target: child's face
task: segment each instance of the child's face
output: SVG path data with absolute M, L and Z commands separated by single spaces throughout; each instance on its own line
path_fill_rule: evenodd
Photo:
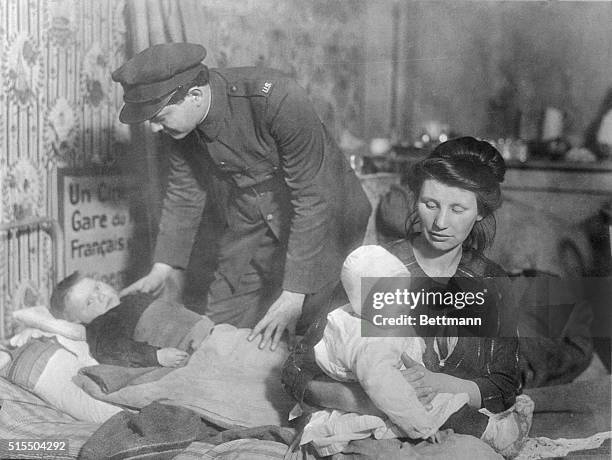
M 111 286 L 103 282 L 95 280 L 91 278 L 84 278 L 73 286 L 66 298 L 65 315 L 66 320 L 73 322 L 85 324 L 89 324 L 92 320 L 118 305 L 120 302 L 117 291 Z

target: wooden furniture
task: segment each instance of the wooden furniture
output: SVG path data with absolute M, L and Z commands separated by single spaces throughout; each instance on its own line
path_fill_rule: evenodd
M 587 222 L 597 216 L 602 208 L 612 199 L 612 163 L 562 163 L 543 161 L 531 161 L 523 163 L 509 161 L 503 188 L 504 204 L 497 214 L 497 237 L 490 255 L 508 269 L 539 269 L 561 274 L 585 274 L 592 266 L 594 256 L 587 231 Z

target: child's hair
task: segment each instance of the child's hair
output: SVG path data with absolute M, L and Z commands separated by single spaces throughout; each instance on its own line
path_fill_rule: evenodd
M 60 319 L 65 319 L 65 314 L 66 300 L 72 289 L 78 282 L 79 282 L 86 277 L 78 271 L 72 272 L 72 274 L 65 278 L 55 287 L 51 296 L 49 310 L 54 317 Z
M 375 245 L 366 245 L 356 249 L 348 255 L 343 264 L 341 272 L 341 280 L 353 310 L 356 314 L 361 315 L 362 306 L 361 289 L 361 278 L 402 277 L 409 277 L 410 273 L 403 263 L 395 256 L 381 246 Z

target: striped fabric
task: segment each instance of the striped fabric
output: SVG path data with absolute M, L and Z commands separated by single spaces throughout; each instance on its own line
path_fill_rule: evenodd
M 30 390 L 34 389 L 51 356 L 58 350 L 63 348 L 55 338 L 42 337 L 44 338 L 30 340 L 26 344 L 12 352 L 12 361 L 9 365 L 7 376 L 8 380 Z
M 73 459 L 77 457 L 81 447 L 97 428 L 97 424 L 78 421 L 55 409 L 33 394 L 11 383 L 4 378 L 0 378 L 0 458 L 8 458 L 41 459 L 45 458 L 64 459 Z M 8 440 L 28 440 L 37 441 L 51 440 L 68 440 L 68 450 L 67 454 L 25 452 L 21 454 L 8 451 Z
M 278 442 L 253 439 L 239 439 L 228 442 L 216 446 L 202 442 L 194 442 L 180 454 L 173 459 L 176 460 L 256 460 L 314 460 L 316 457 L 300 450 L 287 454 L 288 446 Z

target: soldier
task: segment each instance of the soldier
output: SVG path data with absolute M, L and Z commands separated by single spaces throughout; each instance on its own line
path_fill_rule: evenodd
M 362 242 L 371 208 L 358 179 L 318 117 L 304 90 L 279 71 L 262 68 L 208 69 L 202 62 L 206 55 L 206 49 L 198 44 L 174 43 L 153 46 L 136 55 L 112 74 L 113 80 L 123 85 L 125 103 L 120 114 L 120 121 L 131 124 L 149 121 L 153 131 L 162 131 L 176 141 L 176 148 L 169 152 L 170 168 L 168 185 L 161 216 L 152 269 L 148 274 L 123 290 L 122 295 L 137 291 L 159 294 L 174 269 L 186 269 L 201 220 L 208 218 L 206 203 L 212 200 L 222 210 L 223 230 L 217 239 L 216 270 L 207 292 L 204 313 L 217 323 L 226 322 L 241 327 L 253 327 L 250 341 L 261 334 L 260 347 L 276 348 L 284 331 L 293 340 L 296 328 L 304 330 L 320 309 L 326 308 L 339 279 L 340 268 L 346 255 Z

